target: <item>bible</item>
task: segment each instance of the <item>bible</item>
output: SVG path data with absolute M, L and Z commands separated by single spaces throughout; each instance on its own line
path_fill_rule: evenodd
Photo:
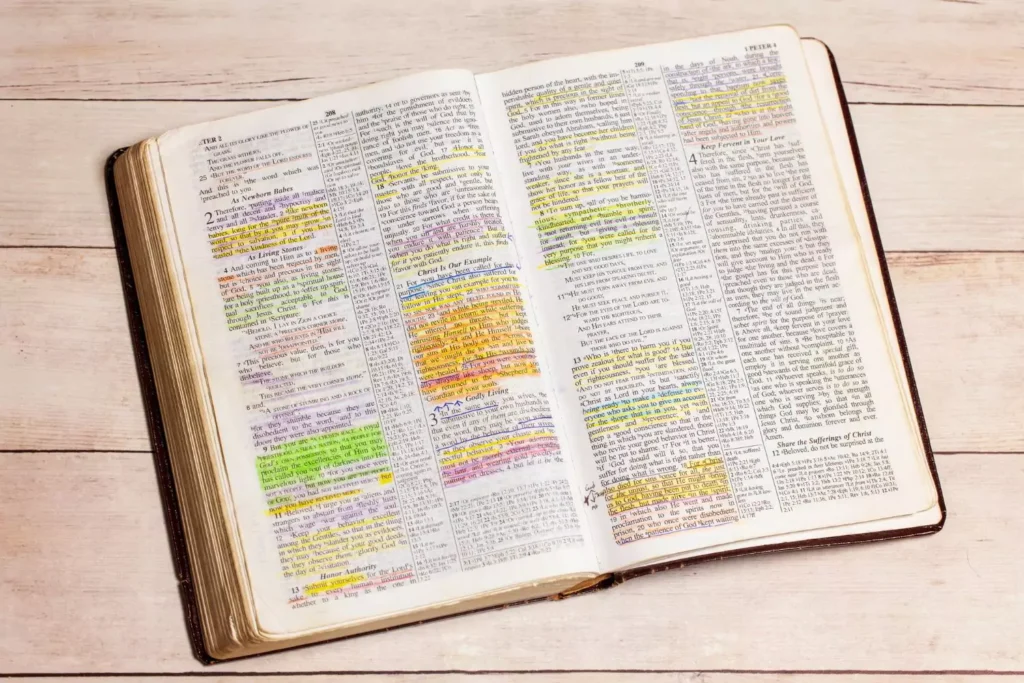
M 738 554 L 925 534 L 942 528 L 945 510 L 844 97 L 827 47 L 782 25 L 695 39 L 553 60 L 482 75 L 456 70 L 431 72 L 164 133 L 114 155 L 112 175 L 166 446 L 186 562 L 182 580 L 194 603 L 196 647 L 211 659 L 235 658 L 516 602 L 566 596 L 661 568 Z

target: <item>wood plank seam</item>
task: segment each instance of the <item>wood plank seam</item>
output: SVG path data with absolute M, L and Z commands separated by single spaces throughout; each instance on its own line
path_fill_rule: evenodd
M 318 3 L 293 0 L 284 4 L 295 27 L 284 35 L 275 31 L 278 22 L 260 12 L 243 12 L 229 3 L 204 16 L 199 30 L 184 29 L 208 4 L 198 0 L 174 3 L 174 12 L 163 10 L 162 3 L 144 4 L 131 13 L 110 13 L 102 0 L 88 2 L 17 3 L 1 33 L 7 40 L 0 89 L 12 96 L 106 96 L 122 94 L 128 88 L 141 95 L 164 97 L 185 94 L 218 97 L 304 96 L 314 89 L 336 90 L 360 84 L 369 77 L 405 75 L 432 68 L 462 65 L 480 73 L 553 57 L 660 42 L 787 21 L 805 35 L 820 38 L 834 49 L 856 99 L 961 102 L 1020 102 L 1024 91 L 1014 52 L 1019 46 L 1015 30 L 1023 16 L 1016 0 L 924 0 L 812 3 L 773 2 L 753 3 L 723 2 L 666 3 L 660 0 L 579 3 L 568 0 L 524 0 L 487 3 L 487 12 L 448 0 L 424 3 L 402 2 L 399 21 L 372 2 Z M 237 29 L 249 39 L 206 46 L 208 36 L 224 34 Z M 419 43 L 437 34 L 446 36 L 429 50 Z M 202 48 L 204 60 L 174 59 Z M 100 34 L 86 29 L 101 20 L 108 29 Z M 106 34 L 133 36 L 135 40 L 106 41 Z M 567 21 L 581 30 L 566 33 Z
M 913 256 L 918 255 L 924 256 L 931 255 L 960 255 L 964 256 L 994 254 L 1024 254 L 1024 249 L 886 249 L 884 254 L 889 255 Z M 14 244 L 0 244 L 0 249 L 14 250 L 18 249 L 29 250 L 105 250 L 112 251 L 116 248 L 111 245 L 78 245 L 44 244 L 18 245 Z
M 830 675 L 881 676 L 1024 676 L 1024 670 L 926 669 L 893 670 L 851 669 L 812 669 L 804 670 L 782 669 L 616 669 L 471 669 L 377 670 L 322 670 L 275 672 L 224 671 L 138 672 L 77 672 L 35 673 L 21 672 L 0 674 L 2 679 L 75 678 L 99 678 L 246 677 L 263 677 L 268 678 L 330 676 L 370 676 L 421 675 L 425 676 L 446 675 L 479 676 L 496 675 L 512 675 L 599 674 L 603 673 L 622 674 L 686 674 L 693 675 L 712 674 L 812 676 Z
M 12 449 L 0 448 L 0 455 L 7 454 L 107 454 L 111 453 L 122 454 L 152 454 L 152 450 L 138 449 L 120 449 L 114 448 L 92 449 L 79 449 L 71 448 L 61 449 L 57 448 L 31 449 L 20 448 Z M 964 455 L 972 455 L 981 457 L 989 454 L 1008 455 L 1024 455 L 1024 451 L 1011 450 L 993 450 L 975 451 L 960 449 L 956 450 L 933 450 L 934 455 L 939 456 Z
M 0 102 L 96 102 L 119 103 L 262 103 L 274 104 L 278 103 L 299 102 L 335 93 L 329 92 L 307 97 L 267 98 L 120 98 L 56 97 L 0 97 Z M 848 104 L 852 106 L 911 107 L 927 108 L 932 107 L 965 108 L 996 108 L 1011 109 L 1024 108 L 1024 103 L 975 103 L 953 102 L 928 102 L 857 100 L 849 99 Z M 365 85 L 371 85 L 375 82 L 369 82 Z

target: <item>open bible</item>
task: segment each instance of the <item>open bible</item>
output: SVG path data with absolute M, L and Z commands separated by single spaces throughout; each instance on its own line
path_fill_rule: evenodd
M 944 507 L 841 91 L 826 47 L 783 26 L 555 60 L 478 76 L 459 70 L 433 72 L 165 133 L 119 154 L 113 175 L 164 428 L 204 651 L 214 659 L 238 657 L 492 606 L 576 592 L 657 568 L 708 557 L 926 533 L 942 528 Z

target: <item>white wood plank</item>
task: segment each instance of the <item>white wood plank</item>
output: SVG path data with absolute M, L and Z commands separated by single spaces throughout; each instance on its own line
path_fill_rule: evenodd
M 0 416 L 0 449 L 149 449 L 149 443 L 118 269 L 113 250 L 37 249 L 0 250 Z
M 735 673 L 683 672 L 659 673 L 623 672 L 578 672 L 568 673 L 539 672 L 535 673 L 513 673 L 463 674 L 455 673 L 433 674 L 360 674 L 357 680 L 363 683 L 448 683 L 610 683 L 874 683 L 884 681 L 900 680 L 909 683 L 1018 683 L 1024 676 L 1010 675 L 939 674 L 935 675 L 865 674 L 861 673 L 839 674 Z M 323 678 L 300 674 L 273 676 L 274 683 L 309 683 Z M 194 681 L 195 677 L 181 675 L 177 676 L 154 676 L 143 679 L 153 683 L 183 683 Z M 83 676 L 76 679 L 85 683 L 120 683 L 124 677 Z M 210 683 L 236 683 L 237 676 L 213 676 L 203 678 Z M 40 683 L 66 683 L 66 678 L 44 676 L 31 679 Z M 251 679 L 259 681 L 269 680 L 269 676 L 254 675 Z
M 0 136 L 0 193 L 0 245 L 67 246 L 112 246 L 113 242 L 104 179 L 104 168 L 108 157 L 116 150 L 176 127 L 224 117 L 269 106 L 274 103 L 220 103 L 0 102 L 0 130 L 19 132 Z
M 11 453 L 0 456 L 0 544 L 6 551 L 0 570 L 0 673 L 119 672 L 506 671 L 556 670 L 795 671 L 1024 671 L 1019 635 L 1024 632 L 1024 555 L 1018 550 L 1024 527 L 1018 504 L 1024 481 L 1024 460 L 1017 454 L 943 455 L 937 459 L 950 513 L 946 529 L 935 536 L 850 547 L 803 551 L 709 563 L 635 579 L 611 589 L 564 600 L 480 613 L 205 669 L 189 656 L 150 457 L 144 454 Z
M 890 272 L 933 447 L 937 450 L 1024 450 L 1024 437 L 1019 416 L 1024 414 L 1024 297 L 1024 254 L 951 254 L 896 254 L 889 257 Z
M 1024 207 L 1024 108 L 920 107 L 890 107 L 875 105 L 850 107 L 881 236 L 886 250 L 1024 250 L 1024 230 L 1019 229 Z
M 52 449 L 143 450 L 150 448 L 113 250 L 37 249 L 0 249 L 0 366 L 6 371 L 0 389 L 0 450 Z M 1024 254 L 899 254 L 890 255 L 890 266 L 933 444 L 937 450 L 1024 451 L 1024 435 L 1018 427 L 1024 406 L 1024 330 Z
M 1024 231 L 1019 229 L 1019 219 L 1024 212 L 1024 108 L 907 107 L 854 105 L 853 113 L 884 244 L 888 250 L 1024 250 Z M 111 246 L 112 237 L 102 175 L 104 161 L 113 150 L 175 127 L 220 118 L 267 106 L 273 103 L 75 102 L 0 102 L 0 130 L 17 130 L 20 134 L 0 136 L 0 159 L 15 160 L 0 167 L 0 245 L 67 246 Z
M 985 682 L 1024 678 L 981 675 L 984 671 L 1024 671 L 1020 634 L 1024 632 L 1024 556 L 1017 550 L 1024 524 L 1015 511 L 1024 477 L 1019 455 L 941 455 L 940 466 L 952 514 L 947 530 L 935 538 L 718 563 L 648 577 L 596 595 L 471 616 L 224 666 L 219 671 L 529 671 L 538 673 L 365 675 L 363 681 L 589 681 L 745 683 L 901 680 Z M 832 45 L 854 101 L 1024 104 L 1023 5 L 1018 0 L 801 3 L 793 0 L 726 2 L 495 0 L 484 7 L 451 0 L 331 3 L 315 0 L 240 3 L 156 0 L 128 5 L 107 0 L 49 0 L 0 6 L 0 97 L 171 98 L 304 97 L 435 67 L 463 66 L 480 71 L 552 56 L 652 42 L 784 20 Z M 0 673 L 213 673 L 189 656 L 150 457 L 144 453 L 0 453 Z M 116 269 L 109 251 L 0 250 L 0 448 L 148 448 Z M 886 247 L 891 250 L 1023 250 L 1024 109 L 858 106 L 854 114 Z M 1018 417 L 1024 407 L 1022 255 L 904 254 L 892 257 L 893 273 L 934 442 L 939 449 L 1024 450 Z M 251 102 L 0 102 L 0 227 L 0 245 L 110 246 L 101 170 L 111 150 L 168 128 L 266 106 Z M 824 675 L 772 673 L 793 670 L 859 671 Z M 322 680 L 295 674 L 274 681 Z M 555 674 L 563 668 L 607 671 Z M 925 669 L 935 676 L 895 676 Z
M 389 77 L 442 67 L 464 67 L 480 72 L 546 58 L 677 39 L 773 23 L 791 23 L 804 35 L 822 38 L 834 48 L 853 99 L 877 101 L 1021 103 L 1024 99 L 1024 73 L 1020 68 L 1020 30 L 1024 9 L 1016 0 L 937 2 L 930 0 L 819 2 L 766 0 L 756 3 L 704 0 L 681 3 L 659 0 L 575 2 L 571 0 L 500 0 L 467 6 L 462 0 L 407 0 L 386 4 L 366 0 L 338 3 L 304 0 L 246 3 L 169 0 L 133 3 L 130 11 L 111 0 L 59 0 L 6 5 L 0 26 L 0 94 L 7 97 L 221 98 L 233 97 L 307 97 Z

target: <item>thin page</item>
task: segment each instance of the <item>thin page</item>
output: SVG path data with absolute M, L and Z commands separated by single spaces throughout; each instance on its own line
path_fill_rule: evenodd
M 292 634 L 357 622 L 561 576 L 594 572 L 594 560 L 570 483 L 574 478 L 555 431 L 554 416 L 534 346 L 534 325 L 526 299 L 471 74 L 453 71 L 425 75 L 169 133 L 159 140 L 181 260 L 203 356 L 260 627 L 269 634 Z
M 553 355 L 557 399 L 568 419 L 567 430 L 602 567 L 611 569 L 721 543 L 902 515 L 929 508 L 935 499 L 919 434 L 905 404 L 851 215 L 835 167 L 798 37 L 789 27 L 772 27 L 709 38 L 545 62 L 478 78 L 531 291 L 537 292 L 543 348 Z
M 861 242 L 869 255 L 867 266 L 871 276 L 876 299 L 885 318 L 891 352 L 895 359 L 900 359 L 897 337 L 886 302 L 885 289 L 878 261 L 874 256 L 873 236 L 857 169 L 827 49 L 820 41 L 802 38 L 802 45 L 836 163 L 850 206 Z M 924 510 L 909 514 L 833 527 L 826 530 L 814 529 L 734 542 L 690 551 L 661 560 L 684 560 L 712 553 L 721 553 L 773 544 L 804 542 L 822 537 L 825 530 L 828 536 L 838 536 L 930 528 L 942 520 L 942 509 L 936 504 Z M 912 405 L 909 386 L 902 380 L 901 386 L 905 403 Z M 906 380 L 902 370 L 899 378 Z

